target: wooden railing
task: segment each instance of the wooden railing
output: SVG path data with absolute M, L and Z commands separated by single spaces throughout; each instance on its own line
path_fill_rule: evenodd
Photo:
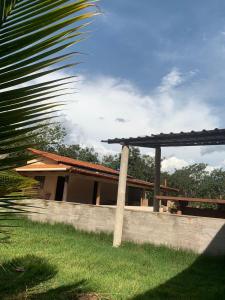
M 171 201 L 176 202 L 195 202 L 204 203 L 221 204 L 225 204 L 225 200 L 219 199 L 212 199 L 196 198 L 182 197 L 164 196 L 156 196 L 156 199 L 160 201 L 161 200 Z

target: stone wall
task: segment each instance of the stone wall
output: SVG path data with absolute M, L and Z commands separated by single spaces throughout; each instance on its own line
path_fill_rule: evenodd
M 186 249 L 201 253 L 205 252 L 211 254 L 225 254 L 225 219 L 218 219 L 202 217 L 170 215 L 166 213 L 155 213 L 148 211 L 143 211 L 131 209 L 126 209 L 125 213 L 123 233 L 123 240 L 132 241 L 138 243 L 150 243 L 158 245 L 164 245 L 178 249 Z M 91 205 L 62 202 L 43 200 L 29 200 L 30 205 L 27 209 L 30 211 L 29 218 L 36 221 L 55 223 L 53 222 L 59 222 L 73 225 L 75 228 L 86 231 L 113 233 L 115 209 L 114 207 L 95 206 Z

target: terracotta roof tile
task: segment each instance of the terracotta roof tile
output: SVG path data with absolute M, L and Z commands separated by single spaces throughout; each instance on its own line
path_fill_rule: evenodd
M 59 163 L 57 164 L 51 164 L 39 163 L 41 164 L 36 163 L 24 166 L 16 169 L 16 171 L 21 171 L 25 170 L 30 171 L 43 169 L 41 170 L 54 169 L 65 168 L 67 171 L 75 173 L 84 175 L 104 178 L 113 180 L 118 181 L 119 176 L 119 172 L 110 168 L 97 164 L 87 162 L 73 159 L 55 154 L 38 150 L 31 148 L 27 149 L 33 153 L 33 154 L 41 156 L 47 158 Z M 129 176 L 127 182 L 129 184 L 138 186 L 142 188 L 151 189 L 154 187 L 154 183 L 148 182 Z M 162 185 L 160 189 L 167 191 L 178 191 L 177 189 L 166 187 Z
M 31 148 L 27 149 L 32 152 L 34 154 L 42 156 L 55 161 L 59 163 L 63 163 L 72 166 L 80 167 L 93 170 L 100 171 L 111 174 L 119 174 L 119 172 L 115 170 L 105 166 L 88 162 L 78 160 L 55 154 L 48 152 L 43 151 Z

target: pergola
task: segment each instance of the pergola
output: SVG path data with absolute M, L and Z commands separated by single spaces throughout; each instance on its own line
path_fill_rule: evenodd
M 162 133 L 158 134 L 153 134 L 149 136 L 140 137 L 132 138 L 117 138 L 101 141 L 110 144 L 120 144 L 122 145 L 120 169 L 118 189 L 117 202 L 116 215 L 115 220 L 114 237 L 113 246 L 117 247 L 120 246 L 122 238 L 123 218 L 124 214 L 126 187 L 128 165 L 129 153 L 129 146 L 143 147 L 148 148 L 155 148 L 155 170 L 154 193 L 153 208 L 154 212 L 158 212 L 159 210 L 160 183 L 161 155 L 161 148 L 164 147 L 196 146 L 223 145 L 225 145 L 225 129 L 216 129 L 210 130 L 195 131 L 175 133 L 172 132 L 167 134 Z

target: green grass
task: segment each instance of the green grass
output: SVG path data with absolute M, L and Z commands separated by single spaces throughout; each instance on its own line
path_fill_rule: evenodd
M 23 219 L 8 221 L 1 221 L 0 225 L 5 224 L 16 226 L 10 228 L 11 238 L 10 243 L 1 243 L 0 248 L 0 299 L 79 299 L 80 294 L 96 293 L 103 299 L 130 299 L 134 300 L 145 299 L 225 299 L 225 257 L 200 257 L 192 253 L 172 250 L 165 247 L 156 247 L 149 245 L 137 245 L 130 243 L 124 243 L 122 247 L 116 249 L 112 247 L 112 237 L 101 234 L 89 234 L 77 231 L 66 225 L 53 225 L 36 223 Z

